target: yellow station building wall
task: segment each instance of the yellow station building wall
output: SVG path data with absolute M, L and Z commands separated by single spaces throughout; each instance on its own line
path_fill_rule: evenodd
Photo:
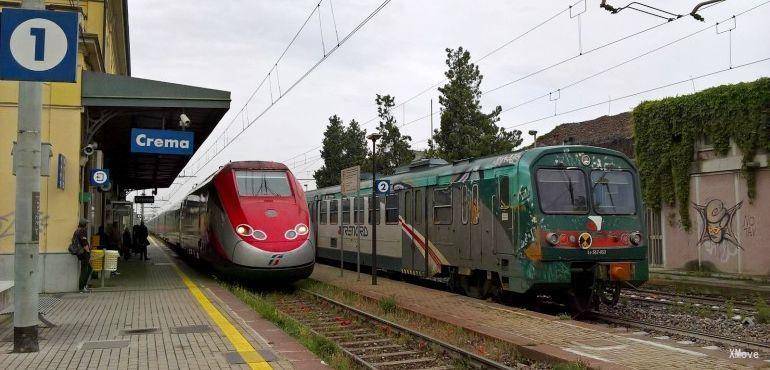
M 41 142 L 52 143 L 51 176 L 41 178 L 41 220 L 40 253 L 62 255 L 56 258 L 64 259 L 71 236 L 77 224 L 79 209 L 79 193 L 82 188 L 80 173 L 81 140 L 85 117 L 81 99 L 81 74 L 83 70 L 100 70 L 109 73 L 126 74 L 126 40 L 120 35 L 124 28 L 122 17 L 115 16 L 123 14 L 123 1 L 109 1 L 105 17 L 104 1 L 79 0 L 82 36 L 98 39 L 99 53 L 104 56 L 100 58 L 86 58 L 87 51 L 82 41 L 78 47 L 77 83 L 44 83 L 42 88 L 43 102 Z M 12 174 L 12 146 L 17 137 L 18 101 L 18 82 L 0 80 L 0 154 L 0 186 L 0 280 L 12 280 L 12 256 L 14 252 L 14 242 L 15 178 Z M 57 188 L 58 154 L 63 154 L 66 159 L 65 189 Z M 48 9 L 67 10 L 55 6 L 71 7 L 71 1 L 46 1 Z M 106 53 L 102 52 L 104 30 L 107 30 Z M 52 284 L 43 281 L 42 291 L 60 290 L 60 288 L 45 289 Z M 43 254 L 41 262 L 44 271 L 54 271 L 45 266 L 47 259 Z M 93 60 L 101 61 L 99 65 L 91 65 Z M 44 272 L 43 280 L 50 280 L 55 277 L 46 277 Z M 74 263 L 67 258 L 68 265 Z

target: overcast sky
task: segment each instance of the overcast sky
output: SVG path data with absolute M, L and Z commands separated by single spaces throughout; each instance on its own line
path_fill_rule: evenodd
M 312 172 L 322 164 L 317 150 L 289 159 L 320 145 L 328 117 L 336 113 L 346 121 L 367 122 L 376 115 L 374 94 L 393 94 L 397 104 L 443 80 L 445 48 L 461 46 L 470 51 L 474 60 L 499 47 L 539 23 L 568 8 L 572 1 L 419 1 L 393 0 L 376 16 L 205 167 L 186 171 L 204 178 L 228 160 L 269 160 L 286 162 L 299 178 L 312 178 Z M 316 5 L 318 0 L 268 1 L 246 0 L 203 1 L 199 0 L 130 0 L 132 71 L 134 76 L 231 91 L 232 107 L 212 136 L 216 137 L 234 118 L 237 122 L 228 133 L 234 134 L 244 121 L 251 121 L 269 105 L 271 89 L 274 99 L 297 79 L 338 42 L 378 6 L 383 0 L 322 0 L 319 20 L 316 12 L 278 66 L 278 78 L 273 74 L 248 105 L 248 114 L 236 115 Z M 614 15 L 598 7 L 600 0 L 588 0 L 585 9 L 582 2 L 534 31 L 479 62 L 484 79 L 481 90 L 489 90 L 573 56 L 584 55 L 484 95 L 482 101 L 485 112 L 499 105 L 506 109 L 552 91 L 766 2 L 762 0 L 729 0 L 701 11 L 705 23 L 686 17 L 595 51 L 591 49 L 667 21 L 629 9 Z M 770 7 L 769 3 L 721 24 L 718 35 L 714 27 L 556 94 L 503 113 L 499 125 L 544 133 L 560 123 L 580 121 L 629 110 L 641 101 L 687 93 L 726 83 L 753 80 L 768 74 L 768 61 L 612 102 L 608 100 L 715 71 L 734 66 L 769 57 Z M 428 116 L 430 99 L 438 113 L 438 92 L 434 88 L 395 111 L 400 124 Z M 425 148 L 431 124 L 427 118 L 406 125 L 401 131 L 412 136 L 414 148 Z M 648 4 L 679 14 L 688 14 L 697 1 L 648 0 Z M 173 189 L 178 199 L 198 180 L 183 179 L 187 186 Z M 595 107 L 566 114 L 560 113 L 601 102 Z M 524 124 L 557 113 L 555 117 Z M 624 5 L 616 0 L 609 0 L 610 5 Z M 376 121 L 364 126 L 371 131 Z M 433 121 L 438 128 L 438 114 Z

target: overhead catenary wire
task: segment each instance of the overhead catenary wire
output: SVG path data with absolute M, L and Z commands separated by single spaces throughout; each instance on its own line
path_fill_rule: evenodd
M 571 7 L 574 5 L 584 1 L 585 0 L 579 0 L 569 6 L 558 11 L 549 17 L 533 26 L 485 54 L 479 58 L 473 61 L 473 63 L 478 63 L 497 53 L 505 48 L 552 21 L 564 13 L 569 12 Z M 446 81 L 446 79 L 444 79 L 424 89 L 395 106 L 392 108 L 396 109 L 408 103 L 430 91 L 436 88 Z M 305 154 L 321 148 L 321 146 L 317 146 L 284 160 L 287 161 L 303 156 Z M 375 116 L 363 122 L 360 126 L 364 127 L 379 118 Z
M 764 62 L 770 61 L 770 56 L 762 58 L 736 65 L 695 76 L 689 76 L 684 79 L 635 92 L 607 100 L 602 100 L 602 101 L 550 115 L 521 123 L 505 126 L 505 129 L 525 126 L 551 118 L 576 112 L 587 109 L 606 104 L 610 102 L 621 100 L 670 87 L 689 82 L 699 79 L 712 76 L 746 67 Z
M 569 57 L 530 73 L 487 90 L 482 91 L 482 95 L 494 92 L 517 83 L 571 61 L 600 50 L 651 31 L 668 24 L 672 23 L 680 18 L 657 24 L 621 37 L 590 49 L 586 51 L 582 51 L 582 42 L 581 40 L 580 52 L 576 55 Z M 545 20 L 541 22 L 499 47 L 486 54 L 473 63 L 477 63 L 500 50 L 533 31 L 541 27 L 565 12 L 569 12 L 573 6 L 583 2 L 583 0 L 579 0 Z M 445 79 L 423 90 L 399 104 L 393 107 L 395 109 L 402 106 L 434 89 L 447 80 Z M 286 161 L 299 157 L 307 153 L 320 149 L 323 145 L 319 145 L 286 159 Z M 365 126 L 377 119 L 376 116 L 362 123 L 361 127 Z M 411 122 L 409 124 L 431 116 L 427 115 Z M 541 96 L 528 103 L 542 99 Z
M 296 87 L 321 64 L 357 33 L 387 5 L 392 0 L 384 0 L 339 41 L 339 43 L 330 49 L 313 65 L 308 69 L 266 108 L 254 118 L 244 125 L 243 129 L 238 132 L 228 140 L 226 144 L 212 155 L 210 155 L 211 147 L 204 152 L 192 166 L 196 168 L 192 175 L 196 175 L 230 144 L 239 138 L 242 133 L 244 132 L 262 117 L 279 101 Z M 319 9 L 318 4 L 309 15 L 301 27 L 281 54 L 274 65 L 249 98 L 244 106 L 239 113 L 243 112 L 264 83 L 266 79 L 269 79 L 272 72 L 291 46 L 296 40 L 301 31 L 312 17 L 314 12 Z M 190 180 L 186 180 L 180 187 L 187 185 Z M 201 158 L 206 158 L 203 163 L 199 163 Z M 227 132 L 227 127 L 223 133 Z M 230 124 L 235 121 L 235 118 Z
M 528 100 L 503 110 L 505 112 L 539 100 L 549 96 L 555 91 L 560 92 L 619 67 L 690 38 L 718 26 L 723 22 L 730 19 L 734 20 L 738 17 L 751 12 L 770 3 L 770 1 L 765 1 L 714 24 L 702 28 L 652 49 L 585 77 L 565 85 L 558 89 L 548 93 L 534 97 Z M 734 66 L 731 59 L 728 67 L 723 69 L 707 73 L 697 76 L 691 76 L 682 80 L 614 98 L 610 97 L 606 100 L 585 106 L 559 113 L 555 112 L 546 116 L 519 124 L 511 125 L 503 127 L 507 129 L 524 126 L 550 118 L 572 113 L 605 104 L 610 104 L 614 101 L 623 100 L 635 96 L 688 82 L 692 84 L 693 92 L 695 92 L 694 80 L 718 74 L 770 60 L 770 57 L 760 59 Z M 423 119 L 431 115 L 429 114 L 398 126 L 403 127 Z M 412 143 L 413 145 L 429 141 L 430 137 Z M 311 162 L 304 165 L 311 165 L 318 161 Z

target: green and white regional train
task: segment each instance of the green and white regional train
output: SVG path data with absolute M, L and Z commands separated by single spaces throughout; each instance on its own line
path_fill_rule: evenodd
M 377 260 L 379 269 L 424 277 L 444 279 L 470 296 L 480 297 L 507 292 L 530 294 L 548 293 L 565 299 L 577 310 L 586 310 L 599 299 L 609 304 L 616 303 L 621 286 L 628 284 L 638 286 L 648 279 L 647 245 L 638 174 L 631 161 L 621 153 L 607 149 L 585 146 L 555 146 L 534 148 L 509 154 L 456 162 L 449 164 L 441 160 L 421 160 L 386 178 L 392 182 L 392 194 L 380 198 L 379 211 L 374 215 L 371 204 L 371 181 L 362 181 L 360 194 L 342 196 L 339 185 L 307 192 L 318 259 L 340 261 L 341 249 L 346 263 L 354 264 L 359 257 L 363 266 L 371 266 L 371 224 L 377 222 Z

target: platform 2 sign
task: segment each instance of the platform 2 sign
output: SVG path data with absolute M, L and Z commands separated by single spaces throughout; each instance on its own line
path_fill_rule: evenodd
M 5 7 L 0 15 L 0 79 L 5 80 L 61 82 L 76 82 L 78 34 L 78 14 L 73 12 L 21 9 Z
M 159 130 L 135 128 L 131 130 L 131 153 L 161 154 L 176 155 L 193 155 L 194 151 L 194 133 L 187 131 Z

